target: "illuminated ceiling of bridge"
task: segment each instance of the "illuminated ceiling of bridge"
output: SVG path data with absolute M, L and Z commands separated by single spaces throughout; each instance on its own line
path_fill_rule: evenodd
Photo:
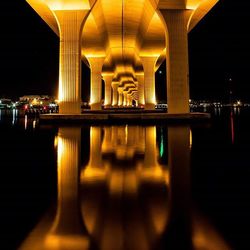
M 81 43 L 81 53 L 83 61 L 88 65 L 88 58 L 93 58 L 100 57 L 104 58 L 104 62 L 102 74 L 114 74 L 114 79 L 123 80 L 119 83 L 126 88 L 126 83 L 130 84 L 137 81 L 136 74 L 143 72 L 141 57 L 154 57 L 158 58 L 155 69 L 156 70 L 166 58 L 166 37 L 167 29 L 164 25 L 157 10 L 161 9 L 176 10 L 192 10 L 193 12 L 189 21 L 187 29 L 189 31 L 193 28 L 216 3 L 219 0 L 121 0 L 26 0 L 46 22 L 59 37 L 60 32 L 54 12 L 60 10 L 88 10 L 89 14 L 83 27 Z

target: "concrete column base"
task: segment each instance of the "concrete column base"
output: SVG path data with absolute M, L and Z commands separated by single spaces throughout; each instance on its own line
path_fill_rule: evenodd
M 81 102 L 60 102 L 59 105 L 59 113 L 62 114 L 81 114 Z
M 101 103 L 96 103 L 89 105 L 91 106 L 91 110 L 102 110 L 102 106 Z
M 145 110 L 155 110 L 155 104 L 145 104 L 144 107 Z

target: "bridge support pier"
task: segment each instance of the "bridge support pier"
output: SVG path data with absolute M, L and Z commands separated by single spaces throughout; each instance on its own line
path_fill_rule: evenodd
M 81 114 L 81 47 L 80 42 L 82 27 L 84 23 L 89 10 L 57 10 L 53 12 L 57 18 L 58 24 L 60 28 L 60 57 L 59 80 L 59 110 L 60 114 Z
M 102 57 L 89 57 L 87 58 L 90 65 L 91 73 L 91 79 L 90 102 L 91 110 L 101 110 L 102 108 L 102 102 L 101 104 L 102 96 L 102 77 L 101 72 L 102 74 L 102 69 L 104 61 L 104 58 Z
M 112 106 L 117 106 L 118 104 L 118 90 L 119 82 L 112 82 L 113 97 L 112 100 Z
M 165 22 L 167 33 L 166 37 L 167 45 L 166 43 L 167 53 L 167 89 L 168 109 L 168 113 L 176 114 L 181 113 L 190 113 L 189 104 L 189 80 L 188 51 L 188 22 L 192 13 L 192 10 L 164 10 L 160 10 L 161 15 Z
M 142 74 L 137 74 L 136 76 L 138 83 L 138 103 L 141 107 L 142 104 L 144 107 L 145 103 L 144 90 L 144 75 Z
M 128 91 L 123 91 L 123 106 L 126 107 L 128 106 L 127 101 L 127 97 Z
M 123 88 L 118 88 L 118 89 L 119 96 L 118 101 L 119 99 L 118 104 L 119 107 L 123 106 Z
M 132 98 L 131 94 L 127 94 L 127 106 L 130 107 L 132 106 Z
M 142 65 L 143 63 L 144 73 L 144 83 L 145 103 L 145 109 L 148 110 L 154 110 L 155 108 L 156 101 L 155 92 L 155 65 L 158 57 L 141 57 Z
M 105 84 L 105 98 L 104 103 L 105 107 L 110 107 L 112 103 L 112 95 L 111 95 L 112 93 L 111 86 L 113 78 L 113 74 L 109 74 L 111 75 L 103 75 L 103 77 Z

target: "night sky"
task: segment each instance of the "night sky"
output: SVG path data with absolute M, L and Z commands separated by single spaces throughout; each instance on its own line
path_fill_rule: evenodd
M 235 99 L 241 99 L 250 102 L 250 28 L 248 27 L 250 2 L 246 0 L 221 0 L 216 6 L 196 27 L 189 35 L 190 83 L 191 98 L 199 99 L 225 100 L 228 98 L 229 86 L 228 79 L 233 78 L 233 91 Z M 59 59 L 59 39 L 47 25 L 24 0 L 8 0 L 2 2 L 0 15 L 1 35 L 0 44 L 1 54 L 0 58 L 1 66 L 0 71 L 1 75 L 0 82 L 0 97 L 7 97 L 16 98 L 23 95 L 30 94 L 42 94 L 57 95 Z M 163 64 L 156 74 L 156 88 L 157 100 L 165 100 L 165 65 Z M 87 100 L 89 91 L 89 70 L 83 65 L 83 101 Z

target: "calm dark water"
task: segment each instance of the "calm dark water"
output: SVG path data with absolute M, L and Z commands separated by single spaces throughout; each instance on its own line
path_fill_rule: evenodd
M 105 249 L 109 250 L 116 249 L 207 249 L 211 250 L 232 249 L 249 249 L 250 221 L 250 141 L 249 122 L 250 110 L 241 109 L 230 114 L 229 110 L 218 110 L 209 123 L 186 125 L 156 125 L 142 126 L 138 125 L 62 127 L 43 125 L 34 119 L 15 118 L 15 116 L 0 116 L 0 166 L 1 170 L 0 193 L 0 249 Z

